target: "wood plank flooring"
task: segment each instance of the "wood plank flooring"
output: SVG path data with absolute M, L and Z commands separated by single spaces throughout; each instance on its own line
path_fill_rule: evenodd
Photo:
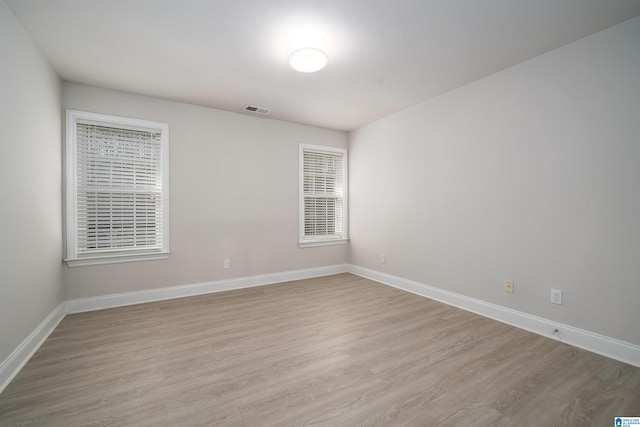
M 65 318 L 0 397 L 0 426 L 202 426 L 206 425 L 239 426 L 405 426 L 610 426 L 615 416 L 640 416 L 640 369 L 464 311 L 349 274 L 71 315 Z

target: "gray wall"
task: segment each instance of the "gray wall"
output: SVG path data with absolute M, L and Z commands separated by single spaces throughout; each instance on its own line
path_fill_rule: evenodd
M 351 263 L 366 267 L 640 345 L 638 305 L 640 291 L 640 17 L 587 38 L 358 129 L 350 134 Z M 551 287 L 564 290 L 564 306 L 549 303 Z M 502 292 L 504 279 L 515 279 L 515 295 Z M 387 254 L 387 265 L 378 262 L 381 253 Z
M 61 280 L 62 259 L 61 240 L 61 136 L 60 81 L 36 46 L 15 19 L 4 2 L 0 1 L 0 180 L 0 325 L 0 363 L 62 302 Z
M 189 105 L 76 84 L 63 83 L 62 108 L 125 116 L 170 123 L 170 177 L 171 257 L 167 260 L 84 267 L 64 268 L 65 298 L 70 299 L 219 280 L 344 263 L 347 256 L 347 245 L 299 249 L 298 242 L 298 143 L 305 143 L 347 148 L 347 133 Z M 231 258 L 231 269 L 223 269 L 224 258 Z

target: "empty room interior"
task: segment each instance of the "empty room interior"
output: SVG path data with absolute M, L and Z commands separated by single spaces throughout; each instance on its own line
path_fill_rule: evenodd
M 596 426 L 640 421 L 640 2 L 636 0 L 273 0 L 109 0 L 0 0 L 0 252 L 0 426 L 167 425 Z

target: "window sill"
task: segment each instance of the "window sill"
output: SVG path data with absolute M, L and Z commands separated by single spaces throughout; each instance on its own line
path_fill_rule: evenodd
M 324 246 L 336 245 L 340 245 L 347 244 L 349 240 L 347 237 L 343 239 L 320 240 L 314 241 L 299 241 L 299 248 L 313 247 Z
M 69 259 L 64 260 L 69 267 L 73 267 L 97 265 L 144 261 L 165 259 L 169 258 L 170 252 L 158 252 L 160 253 L 124 255 L 100 256 Z

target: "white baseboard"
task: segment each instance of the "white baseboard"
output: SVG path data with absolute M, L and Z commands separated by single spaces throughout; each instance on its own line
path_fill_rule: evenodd
M 570 345 L 626 363 L 640 367 L 640 346 L 632 344 L 528 314 L 490 303 L 409 280 L 350 264 L 348 272 L 363 277 L 456 307 L 553 339 L 559 340 Z M 559 337 L 553 334 L 554 329 L 558 329 Z
M 19 372 L 32 356 L 65 316 L 65 305 L 63 301 L 37 326 L 5 360 L 0 363 L 0 394 Z
M 153 289 L 149 290 L 123 293 L 94 297 L 70 300 L 66 301 L 66 313 L 76 313 L 137 304 L 211 293 L 240 289 L 283 282 L 324 276 L 348 272 L 348 264 L 337 264 L 337 265 L 290 271 L 239 278 Z

